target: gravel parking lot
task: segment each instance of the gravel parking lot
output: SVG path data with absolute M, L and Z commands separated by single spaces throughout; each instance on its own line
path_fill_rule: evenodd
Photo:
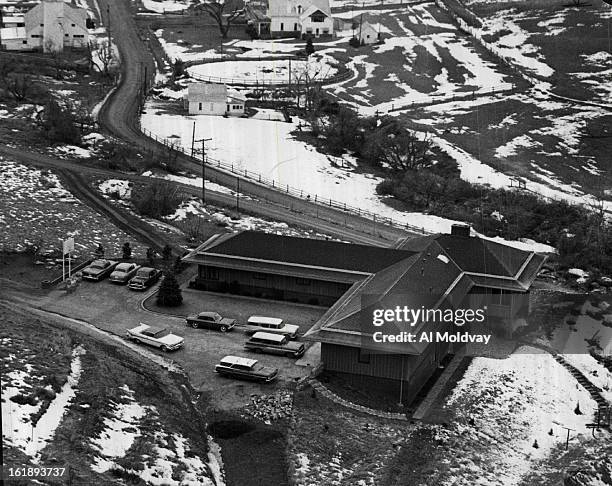
M 158 313 L 185 316 L 205 311 L 216 311 L 224 317 L 235 318 L 238 326 L 244 325 L 250 316 L 256 315 L 281 318 L 288 323 L 300 326 L 299 334 L 303 335 L 327 311 L 324 307 L 239 296 L 201 291 L 187 288 L 183 285 L 183 304 L 178 308 L 168 308 L 160 307 L 155 304 L 155 294 L 151 295 L 144 303 L 145 308 Z
M 147 294 L 130 291 L 127 287 L 112 284 L 107 280 L 100 282 L 82 282 L 73 294 L 57 289 L 41 296 L 31 298 L 29 304 L 65 316 L 86 321 L 106 331 L 123 336 L 126 330 L 142 322 L 160 327 L 164 327 L 174 333 L 185 337 L 185 347 L 166 356 L 182 366 L 188 374 L 194 387 L 210 397 L 211 405 L 221 408 L 238 408 L 248 403 L 252 394 L 267 394 L 286 387 L 310 373 L 310 367 L 297 365 L 294 359 L 271 355 L 252 355 L 243 349 L 243 344 L 247 337 L 239 328 L 229 333 L 186 327 L 185 318 L 160 314 L 144 309 L 140 304 Z M 325 308 L 278 302 L 274 302 L 187 290 L 185 294 L 186 306 L 179 311 L 184 314 L 201 310 L 214 310 L 243 322 L 249 315 L 260 314 L 284 318 L 303 327 L 302 334 L 325 312 Z M 220 358 L 229 354 L 256 357 L 262 364 L 279 368 L 279 380 L 272 384 L 261 384 L 222 378 L 213 371 Z

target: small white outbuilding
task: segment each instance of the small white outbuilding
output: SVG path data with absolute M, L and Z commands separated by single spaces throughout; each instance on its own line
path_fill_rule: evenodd
M 202 114 L 206 115 L 231 116 L 240 116 L 244 115 L 246 98 L 236 92 L 229 92 L 227 85 L 223 84 L 203 83 L 193 83 L 188 85 L 187 91 L 183 99 L 184 107 L 190 115 L 197 115 Z

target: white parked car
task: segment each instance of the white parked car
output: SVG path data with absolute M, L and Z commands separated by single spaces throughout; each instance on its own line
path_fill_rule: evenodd
M 128 338 L 136 342 L 150 345 L 161 349 L 164 352 L 176 350 L 183 346 L 184 342 L 184 338 L 170 333 L 164 328 L 156 328 L 140 322 L 140 325 L 126 332 Z
M 128 263 L 124 262 L 117 265 L 114 270 L 110 275 L 110 281 L 114 283 L 122 284 L 126 284 L 135 276 L 137 272 L 140 268 L 140 266 L 134 263 Z
M 299 330 L 299 326 L 291 324 L 284 323 L 283 319 L 270 317 L 256 316 L 249 317 L 245 326 L 245 332 L 248 334 L 253 334 L 256 332 L 263 332 L 279 334 L 287 336 L 291 339 L 296 339 Z

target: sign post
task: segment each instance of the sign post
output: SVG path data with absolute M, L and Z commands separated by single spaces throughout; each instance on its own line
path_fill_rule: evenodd
M 66 255 L 68 255 L 68 278 L 71 274 L 71 252 L 74 251 L 74 237 L 70 237 L 63 241 L 63 282 L 66 278 L 65 269 L 65 263 Z

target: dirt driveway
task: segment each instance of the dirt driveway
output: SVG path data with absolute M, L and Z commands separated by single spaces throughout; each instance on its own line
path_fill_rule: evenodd
M 24 304 L 90 323 L 103 330 L 122 336 L 127 329 L 143 322 L 165 327 L 172 332 L 185 337 L 185 346 L 180 350 L 165 356 L 174 360 L 187 372 L 194 387 L 209 396 L 213 406 L 225 409 L 241 407 L 249 402 L 252 394 L 268 394 L 287 387 L 309 373 L 311 367 L 295 365 L 295 360 L 284 357 L 269 355 L 258 355 L 257 359 L 263 364 L 279 368 L 279 380 L 275 383 L 266 385 L 223 378 L 213 372 L 216 363 L 224 356 L 230 354 L 249 356 L 242 348 L 247 336 L 239 329 L 226 334 L 215 331 L 186 327 L 184 318 L 153 313 L 142 308 L 141 303 L 145 295 L 131 291 L 124 286 L 114 285 L 107 281 L 97 282 L 82 282 L 74 293 L 68 294 L 62 290 L 53 290 L 46 294 L 25 296 L 21 293 L 13 295 L 13 300 L 21 300 Z M 288 303 L 274 303 L 274 314 L 297 323 L 312 323 L 325 312 L 324 308 L 296 305 Z M 223 308 L 228 307 L 226 314 L 230 317 L 262 313 L 261 302 L 229 296 L 216 296 L 225 299 Z M 192 301 L 188 291 L 187 300 Z

